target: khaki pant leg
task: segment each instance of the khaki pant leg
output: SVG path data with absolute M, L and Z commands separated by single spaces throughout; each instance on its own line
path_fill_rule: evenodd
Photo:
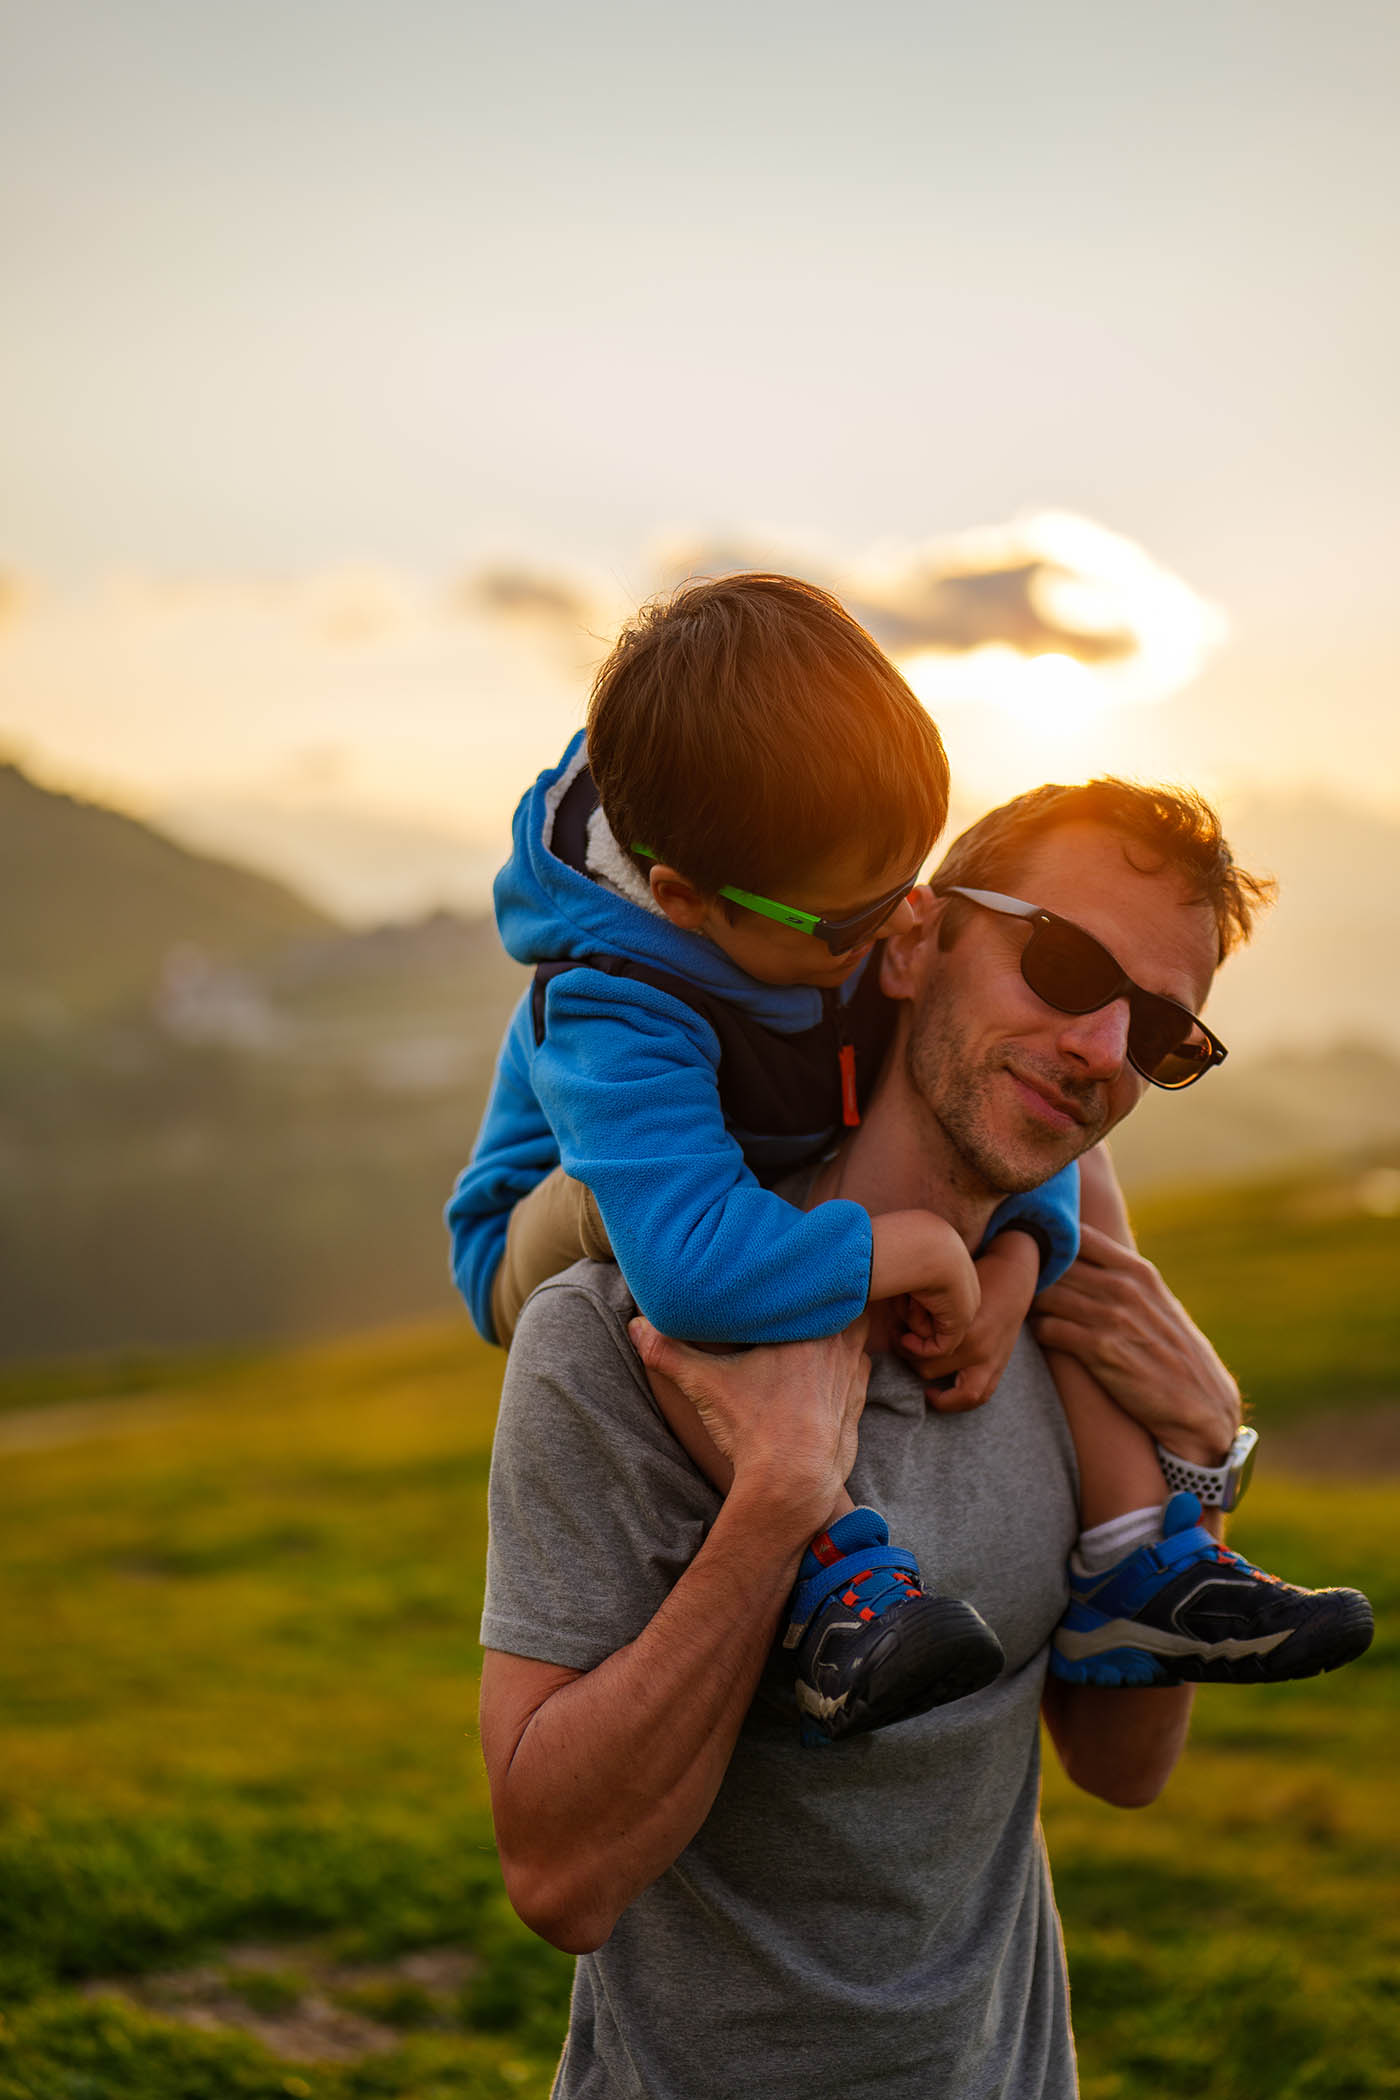
M 504 1252 L 493 1283 L 491 1299 L 492 1320 L 500 1344 L 509 1347 L 523 1304 L 535 1287 L 581 1259 L 610 1260 L 613 1252 L 592 1191 L 556 1168 L 515 1206 L 510 1218 Z

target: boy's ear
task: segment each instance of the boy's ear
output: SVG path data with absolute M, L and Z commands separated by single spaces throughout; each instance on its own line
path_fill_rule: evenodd
M 881 959 L 881 988 L 889 998 L 912 1001 L 921 991 L 936 938 L 937 925 L 945 906 L 945 900 L 937 898 L 925 883 L 911 890 L 908 900 L 915 922 L 908 930 L 888 936 L 883 943 Z
M 680 930 L 698 931 L 707 915 L 710 900 L 675 869 L 663 863 L 653 863 L 649 869 L 649 885 L 653 899 L 668 920 Z

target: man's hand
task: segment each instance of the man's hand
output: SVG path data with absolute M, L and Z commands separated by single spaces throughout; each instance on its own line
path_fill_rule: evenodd
M 928 1404 L 940 1412 L 965 1412 L 984 1403 L 998 1385 L 1028 1314 L 1040 1274 L 1040 1255 L 1036 1243 L 1025 1233 L 1012 1228 L 1000 1234 L 974 1264 L 982 1298 L 975 1319 L 957 1349 L 940 1353 L 922 1308 L 911 1302 L 899 1349 L 924 1382 Z
M 804 1522 L 810 1506 L 810 1530 L 823 1525 L 853 1465 L 870 1367 L 864 1346 L 868 1321 L 864 1315 L 839 1335 L 814 1341 L 751 1349 L 735 1356 L 706 1353 L 664 1336 L 640 1315 L 629 1324 L 629 1336 L 655 1387 L 662 1380 L 694 1407 L 705 1430 L 734 1471 L 734 1491 L 754 1490 Z
M 1082 1227 L 1080 1257 L 1066 1275 L 1035 1299 L 1031 1329 L 1040 1346 L 1072 1356 L 1092 1374 L 1124 1411 L 1143 1425 L 1164 1446 L 1190 1463 L 1219 1466 L 1241 1422 L 1239 1386 L 1149 1260 L 1087 1223 Z
M 648 1374 L 687 1396 L 734 1467 L 734 1482 L 694 1558 L 638 1636 L 586 1672 L 488 1649 L 481 1678 L 480 1727 L 501 1860 L 511 1901 L 532 1929 L 573 1953 L 599 1947 L 626 1906 L 680 1855 L 710 1811 L 774 1640 L 805 1544 L 826 1518 L 853 1459 L 869 1364 L 863 1349 L 865 1320 L 831 1339 L 718 1357 L 669 1340 L 639 1317 L 628 1330 Z

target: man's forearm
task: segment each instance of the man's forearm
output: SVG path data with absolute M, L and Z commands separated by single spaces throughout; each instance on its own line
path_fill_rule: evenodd
M 1081 1256 L 1071 1272 L 1037 1298 L 1030 1326 L 1040 1346 L 1075 1357 L 1121 1407 L 1180 1457 L 1195 1464 L 1220 1465 L 1241 1420 L 1240 1390 L 1225 1365 L 1151 1264 L 1109 1234 L 1084 1223 Z
M 1138 1807 L 1150 1804 L 1162 1792 L 1186 1744 L 1194 1697 L 1193 1686 L 1136 1690 L 1070 1684 L 1049 1676 L 1044 1687 L 1042 1713 L 1061 1763 L 1076 1785 L 1118 1807 Z
M 726 1771 L 739 1730 L 771 1647 L 811 1526 L 753 1490 L 732 1491 L 695 1559 L 639 1637 L 588 1673 L 575 1675 L 488 1652 L 482 1680 L 482 1734 L 492 1786 L 497 1835 L 507 1886 L 516 1909 L 540 1935 L 574 1952 L 589 1951 L 606 1939 L 621 1911 L 679 1855 L 705 1819 Z

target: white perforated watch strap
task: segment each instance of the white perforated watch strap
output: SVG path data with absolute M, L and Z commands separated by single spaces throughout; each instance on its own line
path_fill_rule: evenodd
M 1204 1507 L 1223 1507 L 1232 1471 L 1229 1462 L 1217 1468 L 1204 1468 L 1181 1459 L 1157 1444 L 1157 1454 L 1168 1489 L 1172 1492 L 1189 1492 L 1196 1495 Z
M 1259 1437 L 1251 1425 L 1239 1429 L 1221 1466 L 1213 1468 L 1192 1463 L 1158 1445 L 1156 1450 L 1166 1483 L 1172 1492 L 1191 1492 L 1198 1496 L 1203 1506 L 1229 1511 L 1237 1506 L 1249 1484 Z

